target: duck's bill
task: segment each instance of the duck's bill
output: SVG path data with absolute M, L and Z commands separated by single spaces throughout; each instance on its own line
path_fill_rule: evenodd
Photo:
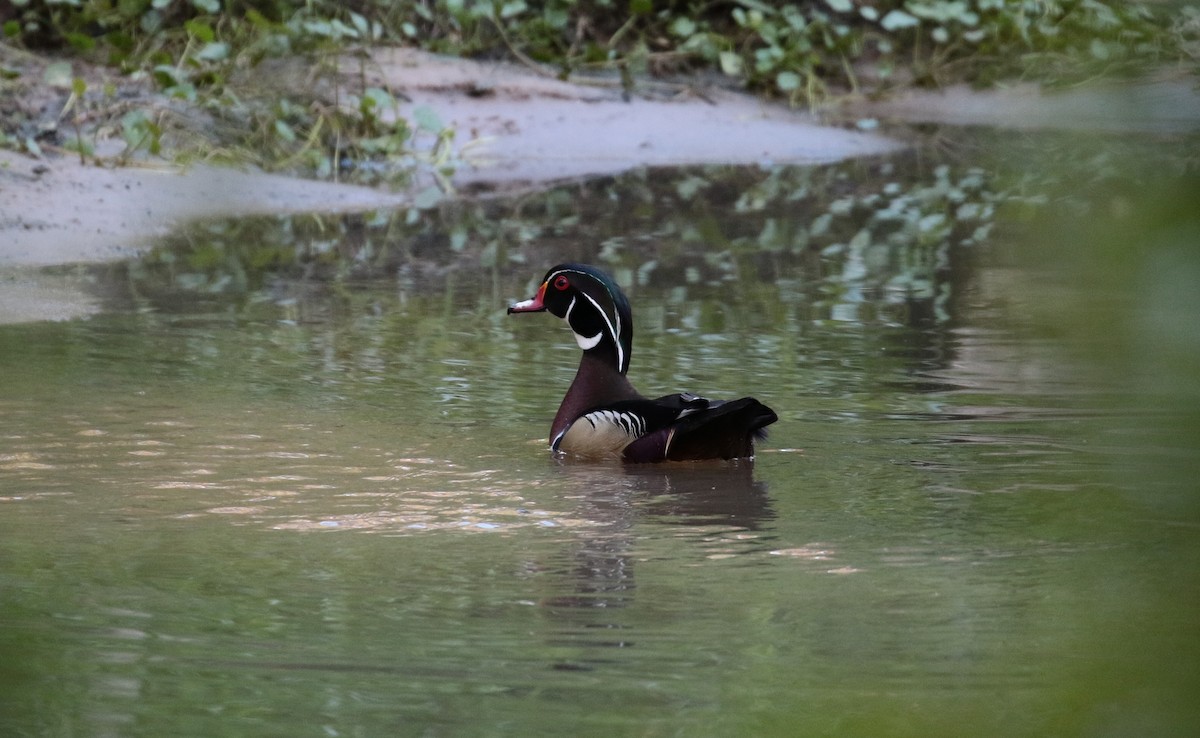
M 545 311 L 544 298 L 547 284 L 543 283 L 534 297 L 529 299 L 518 302 L 508 307 L 507 313 L 536 312 Z

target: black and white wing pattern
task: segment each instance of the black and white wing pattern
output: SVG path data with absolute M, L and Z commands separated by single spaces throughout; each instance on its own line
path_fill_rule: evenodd
M 707 410 L 713 403 L 702 397 L 687 392 L 657 398 L 625 401 L 587 411 L 572 423 L 551 443 L 554 450 L 582 457 L 597 458 L 621 456 L 625 449 L 638 440 L 662 431 L 685 417 Z

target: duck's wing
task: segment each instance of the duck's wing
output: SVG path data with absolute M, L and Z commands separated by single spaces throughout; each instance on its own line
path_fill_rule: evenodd
M 617 402 L 588 410 L 570 424 L 553 440 L 552 449 L 584 457 L 620 456 L 627 447 L 643 438 L 660 433 L 681 419 L 708 409 L 713 402 L 687 392 L 653 399 L 642 398 Z
M 556 439 L 553 449 L 585 457 L 620 457 L 629 462 L 640 463 L 677 460 L 733 459 L 753 456 L 753 440 L 765 438 L 765 427 L 778 419 L 774 411 L 752 397 L 729 401 L 712 400 L 689 393 L 678 393 L 657 398 L 623 401 L 590 410 L 579 417 Z
M 705 411 L 682 418 L 667 430 L 663 458 L 673 460 L 732 459 L 754 456 L 754 440 L 763 440 L 766 436 L 765 427 L 778 419 L 775 412 L 754 398 L 746 397 L 735 400 L 711 403 Z

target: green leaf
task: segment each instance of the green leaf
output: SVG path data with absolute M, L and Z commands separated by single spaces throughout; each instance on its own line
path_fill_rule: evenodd
M 498 243 L 493 239 L 486 244 L 479 254 L 479 262 L 482 267 L 489 268 L 493 267 L 497 264 Z
M 187 32 L 203 43 L 212 43 L 215 39 L 215 32 L 209 23 L 202 19 L 196 18 L 188 20 L 185 24 L 185 28 Z
M 155 34 L 162 28 L 162 14 L 156 10 L 149 10 L 140 17 L 138 24 L 140 30 L 147 34 Z
M 469 239 L 469 232 L 467 228 L 461 226 L 452 231 L 450 238 L 450 246 L 452 251 L 457 252 L 461 252 L 467 244 Z
M 825 0 L 827 5 L 836 12 L 851 12 L 853 9 L 853 3 L 849 0 Z
M 427 106 L 422 105 L 413 109 L 412 114 L 419 128 L 428 132 L 437 133 L 443 130 L 444 126 L 437 113 Z
M 95 39 L 83 33 L 73 32 L 67 32 L 66 38 L 71 47 L 78 51 L 85 52 L 91 51 L 95 47 L 96 43 Z
M 843 217 L 853 213 L 854 203 L 853 197 L 845 197 L 833 201 L 828 205 L 828 213 L 834 216 Z
M 813 220 L 810 226 L 810 235 L 815 236 L 821 236 L 828 232 L 833 216 L 828 213 L 824 213 Z
M 794 72 L 786 71 L 782 71 L 776 77 L 776 84 L 779 90 L 786 92 L 790 92 L 798 89 L 801 83 L 801 79 L 799 75 Z
M 921 218 L 918 222 L 918 228 L 921 233 L 932 233 L 942 228 L 945 223 L 946 219 L 945 215 L 940 213 L 932 213 Z
M 741 76 L 744 68 L 742 58 L 737 53 L 729 51 L 724 51 L 719 53 L 719 62 L 723 73 L 729 76 Z
M 334 37 L 338 39 L 345 38 L 357 38 L 359 35 L 357 30 L 347 25 L 338 19 L 334 19 L 331 23 L 331 27 L 334 32 Z
M 290 143 L 296 141 L 296 135 L 294 130 L 289 124 L 282 120 L 277 119 L 274 123 L 274 129 L 279 137 Z
M 780 250 L 782 246 L 780 239 L 780 232 L 777 218 L 767 218 L 761 231 L 758 236 L 757 241 L 758 245 L 767 250 Z
M 161 64 L 153 67 L 152 72 L 157 82 L 163 87 L 180 84 L 186 79 L 173 65 L 167 64 Z
M 91 141 L 71 136 L 64 144 L 64 148 L 77 153 L 85 155 L 91 155 L 95 152 Z
M 528 7 L 524 0 L 510 0 L 504 3 L 500 10 L 499 14 L 501 18 L 511 18 L 526 11 Z
M 374 110 L 393 107 L 395 104 L 395 99 L 387 90 L 377 87 L 368 87 L 363 94 L 363 104 Z
M 557 7 L 551 3 L 545 3 L 542 5 L 547 6 L 542 9 L 542 21 L 550 27 L 561 31 L 567 29 L 571 22 L 571 15 L 566 7 Z
M 207 43 L 196 55 L 196 58 L 205 61 L 217 62 L 226 59 L 229 54 L 229 44 L 222 42 Z
M 215 15 L 220 12 L 220 4 L 219 0 L 191 0 L 193 6 L 202 12 Z
M 190 102 L 194 102 L 196 98 L 196 89 L 194 85 L 189 82 L 181 82 L 181 83 L 173 85 L 165 89 L 163 93 L 170 97 L 185 100 Z
M 136 147 L 145 147 L 153 154 L 159 153 L 161 134 L 160 128 L 150 120 L 144 110 L 136 109 L 127 113 L 121 118 L 122 136 L 128 147 L 132 150 Z
M 683 38 L 687 38 L 693 35 L 697 28 L 695 22 L 689 18 L 679 15 L 671 25 L 671 32 L 677 36 Z
M 770 4 L 756 0 L 736 0 L 738 5 L 757 11 L 766 15 L 773 15 L 779 11 Z
M 246 9 L 245 19 L 251 23 L 255 28 L 262 30 L 267 30 L 273 25 L 271 21 L 265 17 L 262 13 L 252 8 Z
M 679 182 L 676 186 L 676 192 L 679 197 L 684 200 L 689 200 L 709 185 L 708 181 L 702 178 L 695 176 L 691 176 Z
M 333 36 L 333 29 L 331 25 L 328 21 L 322 20 L 314 21 L 310 20 L 303 22 L 302 27 L 305 32 L 314 36 L 329 38 Z
M 55 62 L 47 65 L 43 73 L 43 81 L 50 86 L 62 89 L 70 89 L 73 82 L 73 77 L 70 62 Z
M 892 10 L 887 13 L 879 23 L 886 31 L 894 31 L 914 27 L 919 25 L 919 19 L 912 15 L 900 10 Z

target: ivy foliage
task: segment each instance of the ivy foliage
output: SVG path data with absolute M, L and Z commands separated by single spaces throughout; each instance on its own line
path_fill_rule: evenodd
M 651 72 L 708 66 L 749 85 L 788 94 L 814 83 L 823 88 L 854 83 L 853 64 L 866 61 L 889 67 L 913 64 L 925 69 L 931 80 L 989 80 L 999 75 L 1068 75 L 1142 66 L 1185 58 L 1195 63 L 1200 9 L 1176 3 L 1100 0 L 808 0 L 800 2 L 678 0 L 656 3 L 645 0 L 551 0 L 535 3 L 518 0 L 358 0 L 349 3 L 315 0 L 12 0 L 10 10 L 0 11 L 4 36 L 10 43 L 99 54 L 124 68 L 156 68 L 166 84 L 178 84 L 180 75 L 200 83 L 213 80 L 210 67 L 240 56 L 250 59 L 357 43 L 401 43 L 464 56 L 512 54 L 559 67 L 565 73 L 596 66 L 632 65 Z
M 1200 9 L 1179 3 L 1112 0 L 732 0 L 545 0 L 352 0 L 12 0 L 0 8 L 3 49 L 52 54 L 101 63 L 131 79 L 148 80 L 169 99 L 204 109 L 231 131 L 246 131 L 235 144 L 241 155 L 269 168 L 305 168 L 319 175 L 337 174 L 344 160 L 367 173 L 358 163 L 412 155 L 411 130 L 392 111 L 398 103 L 386 90 L 367 88 L 339 91 L 336 105 L 315 95 L 254 97 L 236 83 L 273 58 L 311 54 L 316 70 L 336 71 L 338 61 L 370 45 L 399 44 L 463 56 L 515 59 L 555 70 L 564 78 L 579 74 L 618 74 L 627 86 L 646 76 L 711 72 L 733 84 L 809 106 L 844 92 L 869 92 L 893 85 L 967 83 L 986 84 L 1014 76 L 1061 83 L 1098 75 L 1136 72 L 1173 62 L 1195 69 L 1200 58 Z M 10 112 L 28 68 L 0 52 L 0 107 L 10 120 L 0 127 L 0 144 L 27 149 L 37 145 L 37 134 Z M 157 150 L 167 125 L 166 112 L 128 106 L 118 123 L 128 150 Z M 121 98 L 119 85 L 97 91 L 72 80 L 62 87 L 78 119 L 90 99 L 111 109 Z M 201 149 L 211 157 L 223 144 L 215 140 Z M 76 146 L 83 155 L 83 138 L 76 134 Z

